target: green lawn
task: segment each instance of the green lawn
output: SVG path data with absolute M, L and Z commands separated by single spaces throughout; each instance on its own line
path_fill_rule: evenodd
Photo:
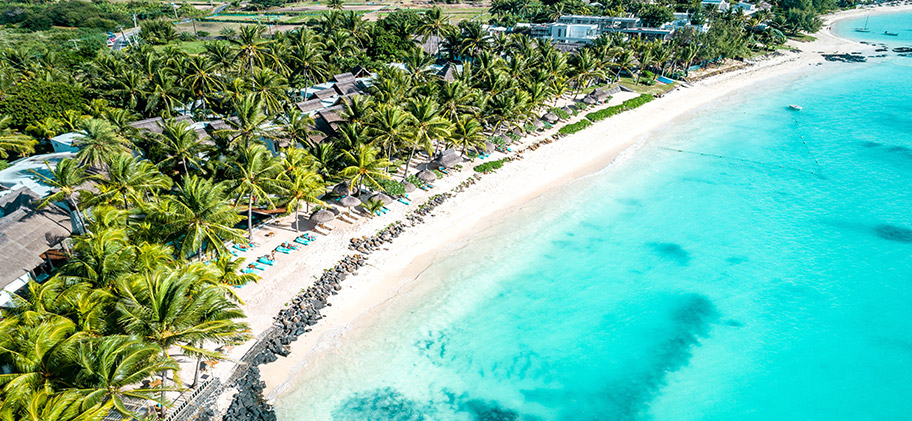
M 791 34 L 787 36 L 788 39 L 800 42 L 811 42 L 817 40 L 815 39 L 817 38 L 807 34 L 803 34 L 799 33 L 800 34 Z
M 176 45 L 187 53 L 190 54 L 199 54 L 205 51 L 204 47 L 205 41 L 190 41 L 186 42 L 176 41 L 170 44 L 155 46 L 154 48 L 159 51 L 163 49 L 169 45 Z
M 675 86 L 673 85 L 667 85 L 656 82 L 654 85 L 636 84 L 634 78 L 628 77 L 620 77 L 620 83 L 640 94 L 661 94 L 670 90 Z

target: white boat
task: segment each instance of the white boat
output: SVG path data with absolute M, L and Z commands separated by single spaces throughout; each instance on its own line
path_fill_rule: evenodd
M 800 111 L 803 109 L 802 107 L 798 105 L 792 104 L 793 105 L 789 105 L 789 107 L 791 110 Z
M 855 30 L 857 32 L 870 32 L 870 30 L 867 25 L 868 23 L 868 17 L 870 16 L 866 16 L 865 22 L 863 27 L 856 27 Z

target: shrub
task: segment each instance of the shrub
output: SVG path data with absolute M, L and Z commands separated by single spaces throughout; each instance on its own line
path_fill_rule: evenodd
M 383 191 L 388 194 L 395 197 L 401 196 L 405 194 L 404 186 L 400 183 L 391 179 L 385 179 L 378 181 Z
M 561 127 L 559 130 L 560 133 L 565 134 L 570 134 L 575 133 L 592 125 L 592 122 L 586 119 L 581 120 L 581 121 Z
M 597 111 L 586 114 L 586 116 L 589 120 L 598 121 L 610 117 L 626 110 L 633 109 L 638 107 L 653 100 L 653 96 L 649 94 L 642 94 L 642 95 L 625 101 L 619 105 L 610 107 Z
M 581 111 L 585 110 L 589 107 L 588 106 L 586 103 L 582 102 L 578 102 L 572 105 L 576 110 Z
M 195 40 L 195 39 L 194 35 L 186 31 L 184 31 L 180 33 L 179 38 L 180 41 L 187 42 Z
M 416 186 L 419 186 L 424 184 L 426 184 L 419 179 L 418 179 L 416 175 L 412 174 L 411 174 L 406 177 L 406 181 Z
M 58 82 L 50 82 L 38 79 L 34 79 L 22 82 L 7 91 L 0 101 L 0 115 L 7 115 L 11 117 L 11 126 L 18 129 L 22 129 L 30 124 L 49 117 L 56 117 L 71 109 L 81 109 L 84 102 L 84 89 L 68 83 Z
M 550 111 L 556 115 L 561 119 L 569 119 L 570 115 L 565 111 L 560 108 L 554 108 L 550 109 Z
M 501 146 L 502 147 L 506 145 L 506 142 L 504 138 L 500 136 L 495 136 L 497 137 L 492 137 L 490 138 L 490 142 L 497 146 Z
M 502 167 L 505 163 L 505 159 L 501 159 L 499 160 L 486 162 L 482 164 L 475 166 L 474 169 L 476 172 L 483 173 L 490 171 L 496 170 Z
M 209 37 L 211 35 L 209 32 L 205 31 L 197 31 L 197 36 L 203 38 Z
M 528 133 L 531 132 L 535 131 L 535 127 L 531 123 L 527 123 L 523 126 L 523 130 Z

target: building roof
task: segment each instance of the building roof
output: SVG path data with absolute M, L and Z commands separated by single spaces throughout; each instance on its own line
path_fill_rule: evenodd
M 43 154 L 20 159 L 13 162 L 6 168 L 0 171 L 0 197 L 5 196 L 11 190 L 15 190 L 22 186 L 27 187 L 38 196 L 43 197 L 51 192 L 51 187 L 39 181 L 36 177 L 30 170 L 34 170 L 46 176 L 50 176 L 45 160 L 53 169 L 61 161 L 66 158 L 70 158 L 75 155 L 71 152 L 63 152 L 61 153 Z
M 314 92 L 313 96 L 316 98 L 323 100 L 324 99 L 328 99 L 339 95 L 334 88 L 329 88 L 331 89 L 325 89 Z
M 69 212 L 53 204 L 39 210 L 34 204 L 40 197 L 25 186 L 4 197 L 0 204 L 4 209 L 4 216 L 0 217 L 0 256 L 3 256 L 3 263 L 0 267 L 0 287 L 5 287 L 14 281 L 43 263 L 41 254 L 58 245 L 72 234 L 72 225 Z
M 333 75 L 332 80 L 338 83 L 352 82 L 355 80 L 355 76 L 351 73 L 340 73 L 342 74 Z
M 356 66 L 352 69 L 351 74 L 356 78 L 370 77 L 371 75 L 369 71 L 364 67 L 360 65 Z
M 359 93 L 363 90 L 359 83 L 354 79 L 350 82 L 342 83 L 338 83 L 334 85 L 334 89 L 338 95 L 342 96 Z
M 319 99 L 312 99 L 305 101 L 296 103 L 296 106 L 303 112 L 310 112 L 315 111 L 323 107 L 322 101 Z
M 156 117 L 152 118 L 146 119 L 130 123 L 128 125 L 139 130 L 144 130 L 156 133 L 162 133 L 162 125 L 164 124 L 164 120 L 160 117 Z M 195 123 L 191 117 L 186 115 L 182 115 L 174 118 L 174 122 L 186 122 L 191 125 Z
M 443 79 L 448 82 L 452 82 L 455 80 L 456 74 L 454 66 L 448 61 L 436 74 Z

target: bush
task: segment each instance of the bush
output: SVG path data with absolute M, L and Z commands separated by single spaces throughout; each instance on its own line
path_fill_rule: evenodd
M 576 110 L 581 111 L 585 110 L 589 107 L 588 106 L 586 103 L 582 102 L 578 102 L 572 105 Z
M 612 116 L 624 111 L 638 107 L 653 100 L 653 96 L 649 94 L 643 94 L 639 96 L 625 101 L 620 105 L 610 107 L 597 111 L 586 114 L 586 118 L 593 121 L 598 121 Z
M 201 38 L 205 38 L 210 36 L 210 33 L 206 31 L 197 31 L 197 36 Z
M 586 119 L 581 120 L 581 121 L 561 127 L 559 130 L 560 133 L 565 134 L 570 134 L 575 133 L 592 125 L 592 122 Z
M 0 115 L 7 115 L 11 117 L 11 127 L 18 129 L 22 129 L 30 124 L 49 117 L 56 117 L 71 109 L 81 109 L 85 101 L 83 97 L 84 89 L 68 83 L 58 82 L 50 82 L 37 79 L 22 82 L 7 91 L 0 101 Z
M 486 162 L 482 164 L 478 165 L 474 167 L 474 171 L 481 173 L 485 173 L 485 172 L 497 170 L 503 166 L 506 160 L 504 158 L 499 160 Z
M 395 197 L 401 196 L 405 194 L 405 190 L 403 185 L 395 180 L 389 179 L 379 180 L 378 182 L 380 185 L 382 190 L 389 195 Z
M 179 40 L 185 42 L 193 41 L 196 39 L 194 35 L 188 32 L 184 31 L 182 32 L 181 32 L 179 36 Z
M 418 179 L 416 175 L 412 174 L 411 174 L 406 177 L 406 181 L 416 186 L 419 186 L 424 184 L 426 184 L 419 179 Z
M 560 108 L 554 108 L 550 109 L 550 111 L 556 115 L 561 119 L 569 119 L 570 115 L 565 111 Z

